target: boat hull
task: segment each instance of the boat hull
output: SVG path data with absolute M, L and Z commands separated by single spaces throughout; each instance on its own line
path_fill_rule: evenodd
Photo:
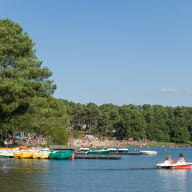
M 71 159 L 72 156 L 74 152 L 70 150 L 64 150 L 60 151 L 51 151 L 49 156 L 51 160 L 52 159 L 56 159 L 60 160 L 65 159 Z
M 129 150 L 126 148 L 120 148 L 116 151 L 119 153 L 128 153 Z
M 20 159 L 32 159 L 33 155 L 33 151 L 22 151 L 20 154 Z
M 50 152 L 48 151 L 36 151 L 34 152 L 33 153 L 33 159 L 48 159 L 50 154 Z
M 90 155 L 106 155 L 110 154 L 110 151 L 106 151 L 108 150 L 104 151 L 88 151 L 87 154 Z
M 157 152 L 155 151 L 140 151 L 141 154 L 146 155 L 157 155 Z
M 162 169 L 192 169 L 192 163 L 187 163 L 183 164 L 185 163 L 181 164 L 168 164 L 170 165 L 161 163 L 159 165 L 158 163 L 156 167 Z
M 4 150 L 0 150 L 0 158 L 13 158 L 14 151 L 12 150 L 8 150 L 2 149 Z
M 177 166 L 174 166 L 173 170 L 174 169 L 192 169 L 192 163 L 190 164 Z

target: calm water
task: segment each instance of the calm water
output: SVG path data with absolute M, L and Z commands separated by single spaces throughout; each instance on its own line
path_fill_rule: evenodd
M 161 148 L 156 147 L 152 148 L 145 148 L 141 150 L 154 150 L 158 151 L 158 155 L 154 156 L 122 156 L 122 160 L 73 160 L 75 161 L 67 160 L 63 161 L 53 160 L 24 160 L 4 159 L 0 159 L 0 192 L 12 192 L 10 191 L 19 192 L 129 192 L 146 192 L 150 191 L 157 192 L 187 192 L 192 191 L 192 170 L 161 170 L 155 168 L 156 163 L 163 161 L 167 154 L 171 154 L 174 160 L 178 158 L 179 153 L 183 153 L 187 161 L 192 161 L 192 148 Z M 131 151 L 135 151 L 135 148 L 130 148 Z

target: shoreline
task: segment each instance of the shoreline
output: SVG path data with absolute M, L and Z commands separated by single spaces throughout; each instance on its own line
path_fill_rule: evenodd
M 79 139 L 73 139 L 68 142 L 68 146 L 79 147 L 87 147 L 91 148 L 102 147 L 126 147 L 130 146 L 145 147 L 155 146 L 168 147 L 189 147 L 192 145 L 190 144 L 182 144 L 174 143 L 158 142 L 150 141 L 146 142 L 136 141 L 130 141 L 132 142 L 125 140 L 97 140 Z
M 192 144 L 171 143 L 165 142 L 146 141 L 137 141 L 119 140 L 110 140 L 104 139 L 106 140 L 99 140 L 101 139 L 95 140 L 88 139 L 82 138 L 84 139 L 72 139 L 68 140 L 68 142 L 65 146 L 77 148 L 83 147 L 88 148 L 95 148 L 114 147 L 128 147 L 133 146 L 142 148 L 143 147 L 192 147 Z M 38 145 L 37 143 L 33 143 L 33 142 L 29 144 L 29 143 L 12 144 L 7 146 L 7 148 L 20 147 L 20 146 L 27 147 L 49 147 L 48 145 Z M 0 147 L 6 147 L 3 143 Z

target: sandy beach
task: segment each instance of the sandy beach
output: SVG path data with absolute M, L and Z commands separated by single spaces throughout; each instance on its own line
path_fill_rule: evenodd
M 93 147 L 91 148 L 98 147 L 124 147 L 132 145 L 142 146 L 140 147 L 148 145 L 148 143 L 143 143 L 136 141 L 132 141 L 132 142 L 125 140 L 97 140 L 81 139 L 71 139 L 68 144 L 69 146 L 80 147 Z

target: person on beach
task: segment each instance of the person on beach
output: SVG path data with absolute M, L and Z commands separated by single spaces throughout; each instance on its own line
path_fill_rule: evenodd
M 4 141 L 5 148 L 6 147 L 8 147 L 8 141 L 7 137 Z

